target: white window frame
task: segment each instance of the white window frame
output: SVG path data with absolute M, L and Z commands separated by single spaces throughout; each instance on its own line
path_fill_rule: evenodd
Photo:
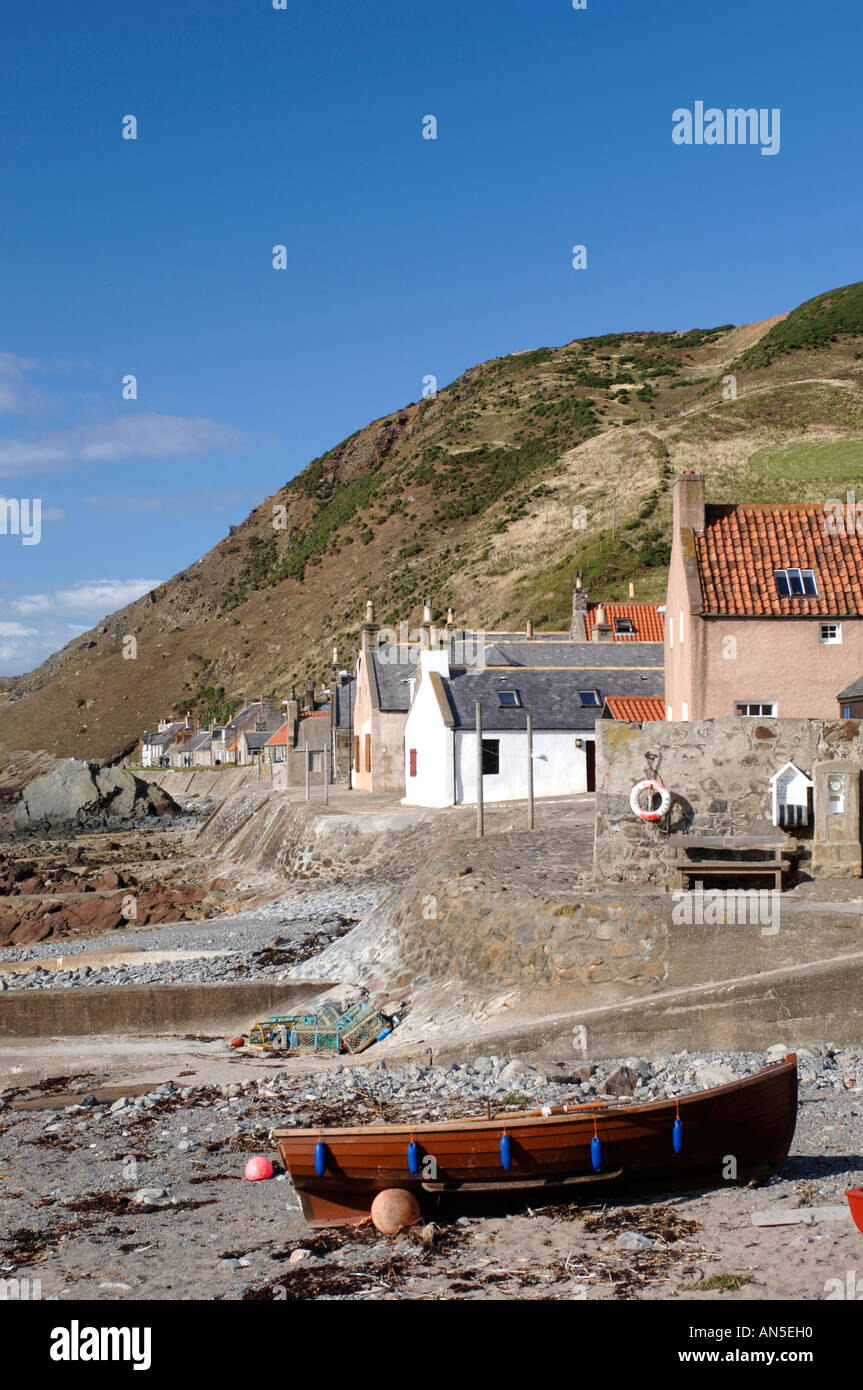
M 838 644 L 842 644 L 842 627 L 841 623 L 835 622 L 822 622 L 819 626 L 819 640 L 822 645 Z
M 774 569 L 774 580 L 777 584 L 777 592 L 780 598 L 806 598 L 819 596 L 818 586 L 814 570 L 810 568 L 793 567 Z M 778 575 L 783 575 L 789 590 L 788 594 L 779 593 L 778 582 Z M 801 589 L 800 593 L 791 592 L 791 575 L 797 576 Z M 810 576 L 813 588 L 813 593 L 805 593 L 804 576 Z
M 735 707 L 734 712 L 736 717 L 777 717 L 777 701 L 735 701 Z M 769 711 L 765 713 L 765 707 L 769 707 Z

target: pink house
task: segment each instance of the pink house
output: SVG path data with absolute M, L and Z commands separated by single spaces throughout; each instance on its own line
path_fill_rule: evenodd
M 704 476 L 685 472 L 673 488 L 673 533 L 665 623 L 666 720 L 685 721 L 734 715 L 829 718 L 843 715 L 839 694 L 863 676 L 863 545 L 854 525 L 846 526 L 831 505 L 705 505 Z

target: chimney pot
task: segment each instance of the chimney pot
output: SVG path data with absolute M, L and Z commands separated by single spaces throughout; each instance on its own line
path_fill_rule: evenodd
M 526 637 L 528 640 L 532 640 L 534 636 L 534 628 L 533 623 L 531 619 L 527 619 L 526 626 Z
M 629 596 L 630 600 L 634 600 L 636 597 L 636 588 L 634 582 L 629 582 Z

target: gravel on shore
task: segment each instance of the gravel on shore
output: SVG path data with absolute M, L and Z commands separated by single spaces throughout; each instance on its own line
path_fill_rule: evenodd
M 387 891 L 333 889 L 290 893 L 262 906 L 198 922 L 185 921 L 136 930 L 116 931 L 96 937 L 66 939 L 0 950 L 0 970 L 4 962 L 25 962 L 88 954 L 95 951 L 141 951 L 141 962 L 95 968 L 85 964 L 77 969 L 58 971 L 41 970 L 0 975 L 0 989 L 51 989 L 132 984 L 186 983 L 247 978 L 284 978 L 295 962 L 319 951 L 350 929 L 380 902 Z M 198 950 L 220 953 L 202 958 L 147 963 L 146 953 Z M 269 963 L 261 954 L 275 956 Z

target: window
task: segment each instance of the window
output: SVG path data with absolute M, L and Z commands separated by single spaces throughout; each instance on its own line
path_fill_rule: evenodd
M 818 592 L 813 569 L 788 568 L 774 570 L 774 577 L 779 597 L 812 596 L 817 597 Z
M 688 702 L 684 701 L 683 700 L 681 708 L 681 718 L 683 722 L 687 722 L 689 717 L 688 712 Z
M 837 623 L 822 623 L 820 626 L 820 642 L 823 644 L 841 644 L 842 640 L 841 631 L 841 624 Z
M 482 748 L 482 775 L 499 775 L 499 756 L 500 740 L 483 740 Z
M 416 777 L 417 773 L 417 749 L 409 749 L 409 775 L 412 777 Z
M 366 773 L 371 773 L 371 759 L 372 755 L 371 750 L 371 733 L 366 733 L 364 742 L 365 762 L 365 769 Z
M 511 689 L 501 689 L 496 691 L 498 705 L 502 708 L 516 708 L 521 707 L 521 702 L 519 692 Z
M 850 706 L 846 705 L 843 708 L 843 718 L 846 719 L 850 718 Z
M 633 621 L 629 618 L 622 617 L 614 619 L 614 629 L 616 634 L 621 635 L 635 635 L 635 631 Z
M 735 714 L 739 716 L 754 717 L 775 717 L 776 713 L 776 702 L 738 702 L 735 706 Z
M 360 738 L 358 734 L 354 738 L 354 771 L 359 774 L 360 771 Z
M 577 692 L 582 707 L 599 707 L 601 702 L 598 691 L 594 690 L 580 690 Z

